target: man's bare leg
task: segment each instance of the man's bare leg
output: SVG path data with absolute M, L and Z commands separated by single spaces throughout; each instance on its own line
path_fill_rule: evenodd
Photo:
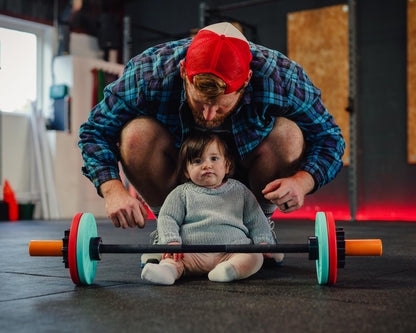
M 298 126 L 292 121 L 285 118 L 277 118 L 274 125 L 273 129 L 260 145 L 243 161 L 243 165 L 248 169 L 249 179 L 249 186 L 261 204 L 270 203 L 270 201 L 266 200 L 262 192 L 263 188 L 270 182 L 276 179 L 292 176 L 297 171 L 297 167 L 304 149 L 304 140 L 302 132 Z
M 175 172 L 178 150 L 174 147 L 173 140 L 169 132 L 159 123 L 155 120 L 147 117 L 140 117 L 127 124 L 122 131 L 121 135 L 120 146 L 121 160 L 124 171 L 128 179 L 157 217 L 158 212 L 166 197 L 173 188 L 177 185 L 175 176 Z M 141 257 L 141 264 L 143 268 L 148 262 L 156 263 L 162 259 L 162 253 L 144 253 Z M 153 241 L 157 242 L 157 234 L 152 234 Z
M 175 169 L 178 151 L 174 146 L 173 139 L 170 134 L 160 123 L 153 119 L 146 117 L 140 117 L 128 123 L 123 129 L 121 135 L 120 146 L 121 160 L 125 174 L 130 182 L 136 189 L 148 205 L 156 207 L 162 205 L 166 197 L 173 188 L 177 185 L 175 177 Z
M 262 143 L 243 161 L 243 165 L 248 168 L 249 186 L 257 198 L 261 206 L 263 211 L 270 222 L 270 228 L 275 238 L 276 236 L 274 229 L 274 222 L 270 219 L 277 206 L 276 204 L 264 198 L 262 191 L 267 184 L 277 179 L 288 177 L 295 173 L 304 149 L 304 140 L 303 135 L 299 127 L 293 122 L 285 118 L 277 118 L 272 130 Z M 274 253 L 269 260 L 269 255 L 265 255 L 265 263 L 269 265 L 273 261 L 279 265 L 283 263 L 284 253 Z

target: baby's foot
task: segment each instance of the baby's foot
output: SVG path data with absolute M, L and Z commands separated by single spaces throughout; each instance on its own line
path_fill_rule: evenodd
M 176 268 L 171 265 L 165 264 L 155 264 L 149 263 L 145 265 L 142 271 L 141 276 L 142 279 L 153 284 L 164 285 L 173 285 L 177 277 L 177 273 Z
M 210 281 L 219 282 L 229 282 L 237 279 L 237 274 L 234 268 L 231 263 L 227 262 L 223 262 L 223 263 L 218 264 L 213 270 L 209 272 L 208 277 Z

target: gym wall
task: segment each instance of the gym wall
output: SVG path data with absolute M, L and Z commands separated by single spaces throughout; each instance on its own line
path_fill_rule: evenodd
M 409 141 L 414 135 L 411 121 L 408 130 L 408 104 L 413 106 L 412 89 L 408 84 L 407 48 L 408 44 L 407 27 L 407 6 L 412 6 L 413 0 L 360 0 L 356 2 L 356 30 L 357 42 L 355 71 L 357 75 L 356 124 L 354 139 L 356 143 L 356 168 L 346 165 L 334 181 L 313 195 L 307 197 L 304 208 L 297 212 L 282 216 L 290 218 L 307 217 L 313 218 L 314 212 L 318 210 L 333 211 L 336 219 L 350 220 L 351 216 L 351 174 L 356 173 L 356 220 L 416 220 L 416 210 L 414 203 L 416 199 L 416 165 L 411 162 L 408 152 L 416 146 Z M 199 6 L 202 1 L 188 0 L 163 0 L 141 1 L 124 1 L 124 14 L 131 16 L 132 28 L 131 54 L 134 55 L 155 44 L 189 35 L 191 30 L 199 26 Z M 289 55 L 288 18 L 290 14 L 342 5 L 347 5 L 348 1 L 330 0 L 278 0 L 274 1 L 257 1 L 257 5 L 214 12 L 206 20 L 206 25 L 221 20 L 245 22 L 245 35 L 253 41 Z M 35 7 L 29 0 L 15 0 L 12 5 L 0 5 L 0 11 L 50 21 L 52 12 L 47 0 L 40 1 Z M 211 0 L 205 2 L 210 9 L 238 4 L 239 0 Z M 95 28 L 92 16 L 88 16 L 89 22 L 84 30 L 93 34 Z M 256 1 L 240 1 L 240 3 L 253 3 Z M 345 100 L 339 103 L 345 105 Z
M 356 126 L 357 180 L 357 220 L 371 219 L 396 220 L 416 220 L 416 209 L 414 205 L 416 198 L 416 166 L 407 162 L 407 105 L 406 48 L 407 44 L 406 21 L 407 0 L 385 0 L 379 1 L 361 0 L 356 2 L 357 62 L 356 68 L 357 78 L 357 122 Z M 133 24 L 133 55 L 152 45 L 171 39 L 171 37 L 147 31 L 141 27 L 151 27 L 155 30 L 167 32 L 172 36 L 180 36 L 190 29 L 198 27 L 198 2 L 190 0 L 174 1 L 159 0 L 150 2 L 137 1 L 126 3 L 125 13 L 134 13 Z M 224 11 L 220 14 L 255 27 L 255 31 L 247 27 L 245 32 L 249 39 L 266 46 L 288 54 L 288 14 L 303 11 L 338 5 L 347 4 L 347 1 L 335 1 L 286 0 L 282 1 L 259 1 L 259 5 Z M 317 210 L 332 210 L 338 219 L 350 219 L 349 174 L 352 168 L 346 165 L 336 179 L 313 195 L 308 196 L 304 208 L 297 212 L 283 217 L 309 217 Z M 239 3 L 235 0 L 224 1 L 206 1 L 210 8 Z M 221 18 L 213 17 L 206 24 L 213 23 Z

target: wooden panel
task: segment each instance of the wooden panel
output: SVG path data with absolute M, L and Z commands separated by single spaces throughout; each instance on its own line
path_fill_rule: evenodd
M 346 148 L 343 160 L 345 165 L 349 165 L 349 114 L 346 110 L 348 103 L 349 70 L 348 47 L 348 5 L 338 5 L 323 8 L 289 13 L 287 19 L 288 29 L 288 56 L 303 67 L 312 81 L 322 92 L 322 98 L 325 105 L 341 129 L 346 142 Z
M 412 164 L 416 164 L 416 92 L 416 21 L 416 1 L 408 0 L 407 13 L 407 85 L 408 107 L 407 111 L 408 115 L 408 120 L 407 124 L 408 130 L 407 142 L 408 146 L 408 162 Z

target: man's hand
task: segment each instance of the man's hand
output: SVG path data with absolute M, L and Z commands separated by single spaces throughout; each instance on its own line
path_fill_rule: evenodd
M 149 214 L 141 201 L 131 196 L 123 185 L 120 180 L 111 180 L 102 184 L 100 188 L 106 203 L 106 211 L 108 216 L 116 228 L 120 227 L 125 228 L 138 226 L 142 229 L 145 225 L 145 220 Z
M 306 195 L 314 189 L 314 179 L 308 172 L 300 171 L 293 176 L 286 178 L 277 179 L 266 185 L 262 192 L 265 198 L 277 205 L 279 211 L 286 213 L 292 212 L 302 207 L 304 203 L 304 199 Z

